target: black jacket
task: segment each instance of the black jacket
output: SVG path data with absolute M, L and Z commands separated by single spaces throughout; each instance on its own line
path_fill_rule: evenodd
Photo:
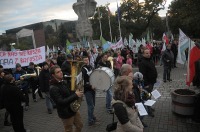
M 174 61 L 172 60 L 174 60 L 174 56 L 172 51 L 167 49 L 163 52 L 162 58 L 164 66 L 172 67 L 170 66 L 172 66 Z M 169 61 L 168 62 L 168 60 L 169 60 Z
M 58 115 L 61 119 L 66 119 L 71 117 L 75 115 L 75 111 L 74 113 L 70 108 L 70 104 L 74 101 L 78 99 L 78 96 L 73 92 L 71 92 L 65 81 L 63 81 L 59 82 L 54 79 L 52 81 L 51 79 L 50 86 L 50 95 L 54 102 L 56 103 Z
M 141 61 L 138 65 L 139 69 L 139 73 L 140 72 L 143 74 L 144 84 L 146 86 L 150 84 L 152 84 L 156 83 L 157 75 L 157 71 L 154 64 L 151 59 L 147 58 L 144 58 L 144 56 L 141 60 Z
M 2 88 L 2 92 L 3 104 L 5 108 L 10 110 L 14 109 L 17 110 L 22 108 L 21 103 L 22 102 L 26 101 L 25 100 L 25 97 L 21 91 L 15 84 L 11 83 L 6 83 L 4 84 L 3 84 L 1 88 Z
M 98 64 L 98 67 L 103 66 L 101 67 L 106 67 L 111 68 L 111 64 L 110 61 L 106 61 L 106 63 L 103 63 L 101 60 Z
M 39 82 L 40 88 L 42 92 L 49 92 L 50 87 L 49 83 L 50 79 L 50 75 L 49 70 L 46 70 L 44 69 L 40 72 L 39 77 Z
M 89 76 L 90 78 L 89 72 L 92 72 L 93 69 L 91 65 L 84 65 L 81 70 L 82 71 L 82 75 L 84 82 L 84 93 L 86 93 L 88 91 L 93 91 L 94 92 L 94 90 L 92 88 L 92 87 L 89 82 Z

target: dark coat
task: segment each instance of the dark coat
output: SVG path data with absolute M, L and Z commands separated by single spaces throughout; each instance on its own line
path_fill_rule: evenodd
M 39 82 L 40 88 L 42 92 L 49 92 L 50 88 L 49 82 L 50 80 L 50 75 L 49 70 L 45 70 L 43 69 L 40 73 L 39 78 Z
M 174 61 L 172 60 L 174 60 L 174 56 L 172 51 L 167 49 L 163 52 L 162 59 L 164 66 L 171 67 L 172 66 Z M 169 60 L 169 61 L 168 62 L 168 60 Z
M 58 116 L 62 119 L 66 119 L 71 117 L 75 115 L 75 112 L 72 111 L 70 107 L 70 104 L 79 98 L 78 97 L 74 92 L 71 92 L 65 81 L 63 81 L 59 82 L 54 79 L 52 81 L 51 79 L 50 90 L 50 95 L 54 102 L 56 103 Z
M 139 69 L 139 73 L 140 71 L 143 75 L 144 83 L 145 86 L 156 83 L 157 75 L 157 71 L 154 64 L 151 59 L 147 58 L 142 57 L 144 58 L 141 59 L 141 63 L 140 61 L 138 65 Z
M 94 92 L 94 89 L 93 91 L 92 87 L 89 82 L 89 79 L 90 75 L 89 77 L 88 72 L 91 72 L 93 69 L 91 65 L 84 65 L 81 70 L 82 71 L 82 75 L 84 82 L 84 93 L 88 92 L 86 91 L 90 91 Z
M 21 91 L 17 86 L 12 83 L 6 83 L 1 87 L 2 89 L 2 94 L 4 107 L 9 110 L 15 109 L 18 110 L 16 109 L 20 109 L 22 108 L 21 103 L 24 102 L 25 102 L 25 97 Z

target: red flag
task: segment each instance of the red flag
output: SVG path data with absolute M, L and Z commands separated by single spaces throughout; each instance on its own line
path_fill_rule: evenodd
M 195 62 L 200 59 L 200 49 L 196 46 L 194 46 L 190 51 L 190 52 L 188 60 L 188 67 L 189 65 L 187 73 L 187 79 L 186 83 L 189 87 L 191 82 L 192 82 L 195 75 Z
M 163 33 L 163 40 L 167 46 L 169 44 L 169 40 L 165 33 Z

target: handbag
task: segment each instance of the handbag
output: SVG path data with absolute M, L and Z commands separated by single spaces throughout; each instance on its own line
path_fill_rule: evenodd
M 113 115 L 112 123 L 108 124 L 106 128 L 106 131 L 109 132 L 115 130 L 116 130 L 117 127 L 117 123 L 119 122 L 114 122 L 114 112 L 112 113 Z

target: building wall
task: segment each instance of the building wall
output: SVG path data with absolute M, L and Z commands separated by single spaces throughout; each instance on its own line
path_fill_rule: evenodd
M 45 46 L 46 44 L 44 30 L 42 29 L 38 30 L 34 30 L 34 34 L 36 46 L 37 47 Z

